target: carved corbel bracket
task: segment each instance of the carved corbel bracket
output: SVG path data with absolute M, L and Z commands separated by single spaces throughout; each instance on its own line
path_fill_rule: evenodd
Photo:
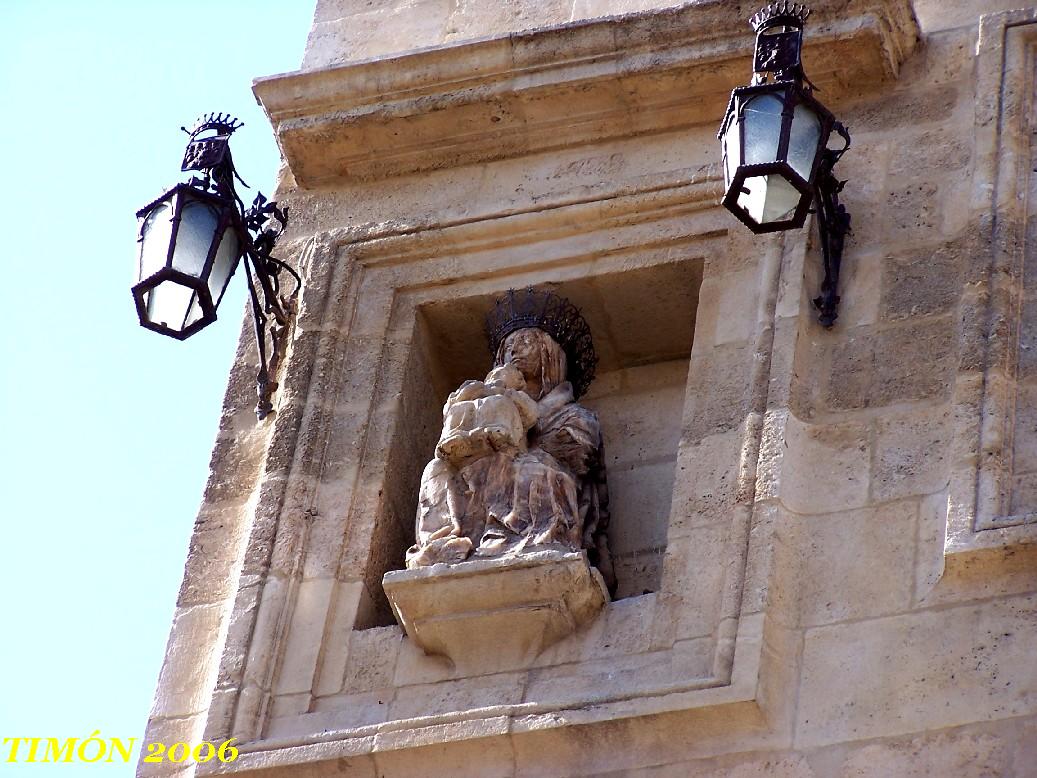
M 388 572 L 383 579 L 383 585 L 397 619 L 410 638 L 428 654 L 446 656 L 463 676 L 470 676 L 528 666 L 537 655 L 594 619 L 610 599 L 600 573 L 589 565 L 585 552 L 569 553 L 548 551 L 496 559 L 474 560 L 452 565 L 440 564 L 425 568 Z

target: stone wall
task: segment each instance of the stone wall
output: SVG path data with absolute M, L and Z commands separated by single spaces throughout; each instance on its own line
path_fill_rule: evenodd
M 1031 311 L 1034 80 L 1037 8 L 1015 12 L 999 0 L 821 0 L 807 28 L 806 70 L 854 140 L 837 170 L 853 220 L 840 282 L 841 314 L 833 330 L 818 326 L 810 304 L 821 278 L 816 228 L 755 238 L 722 208 L 716 128 L 731 87 L 748 79 L 752 37 L 742 20 L 754 8 L 742 2 L 320 1 L 302 71 L 256 82 L 286 157 L 279 195 L 293 211 L 281 253 L 302 268 L 306 284 L 270 420 L 257 425 L 251 413 L 250 323 L 246 322 L 147 735 L 165 741 L 236 736 L 242 744 L 239 762 L 196 770 L 277 775 L 450 776 L 698 775 L 866 776 L 1037 775 L 1037 545 Z M 410 542 L 418 475 L 434 444 L 443 397 L 463 378 L 482 376 L 489 363 L 478 318 L 500 291 L 529 284 L 552 286 L 581 305 L 603 359 L 587 400 L 602 416 L 614 503 L 620 591 L 597 620 L 522 666 L 465 676 L 443 658 L 424 655 L 393 621 L 379 582 Z

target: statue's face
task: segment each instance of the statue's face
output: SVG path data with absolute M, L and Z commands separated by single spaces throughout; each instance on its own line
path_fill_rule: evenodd
M 549 335 L 536 328 L 524 328 L 516 331 L 507 336 L 503 344 L 501 353 L 502 361 L 514 365 L 522 374 L 527 381 L 538 379 L 541 365 L 541 356 L 542 344 L 544 339 L 552 340 Z
M 537 328 L 524 328 L 511 333 L 501 344 L 498 354 L 498 364 L 509 363 L 520 371 L 526 383 L 526 392 L 532 398 L 539 399 L 565 379 L 566 371 L 566 362 L 564 350 L 549 334 Z

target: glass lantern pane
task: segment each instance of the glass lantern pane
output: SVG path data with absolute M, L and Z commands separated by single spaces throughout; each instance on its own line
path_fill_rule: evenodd
M 240 243 L 238 235 L 234 229 L 227 227 L 214 258 L 213 266 L 208 279 L 208 286 L 213 303 L 218 305 L 223 291 L 229 278 L 234 271 L 237 261 L 240 255 Z
M 172 264 L 173 268 L 197 278 L 202 276 L 206 259 L 215 236 L 218 223 L 218 212 L 210 205 L 190 198 L 184 205 L 178 230 Z
M 730 122 L 724 138 L 725 170 L 725 189 L 729 187 L 740 161 L 740 126 L 738 121 L 734 120 Z
M 809 181 L 814 161 L 818 151 L 821 131 L 821 124 L 819 118 L 813 109 L 803 104 L 797 104 L 794 110 L 787 161 L 792 167 L 804 180 Z
M 783 101 L 773 94 L 763 94 L 752 98 L 747 102 L 743 110 L 745 139 L 745 165 L 775 162 L 781 130 Z
M 803 195 L 782 176 L 774 174 L 747 178 L 743 186 L 744 190 L 736 202 L 758 225 L 788 220 L 793 217 Z
M 198 294 L 196 292 L 192 298 L 190 307 L 184 322 L 184 329 L 199 320 L 203 315 L 203 310 L 200 303 Z
M 142 281 L 157 272 L 165 265 L 169 249 L 169 245 L 172 229 L 172 207 L 170 201 L 162 201 L 145 217 L 141 229 L 141 238 L 138 268 L 138 281 Z
M 147 293 L 146 299 L 148 319 L 152 322 L 176 331 L 182 331 L 196 297 L 194 290 L 172 281 L 164 281 Z

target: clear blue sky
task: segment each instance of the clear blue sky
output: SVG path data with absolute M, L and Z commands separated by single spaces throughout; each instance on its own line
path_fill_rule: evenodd
M 98 728 L 104 737 L 141 737 L 153 695 L 244 305 L 244 280 L 239 271 L 213 325 L 182 344 L 138 327 L 129 290 L 134 273 L 136 210 L 178 179 L 185 135 L 178 129 L 206 111 L 231 111 L 246 123 L 233 139 L 235 163 L 252 189 L 271 193 L 279 158 L 270 128 L 251 92 L 251 78 L 298 69 L 312 16 L 313 0 L 182 0 L 178 3 L 5 0 L 0 1 L 0 147 L 5 175 L 0 188 L 0 268 L 5 279 L 0 333 L 0 625 L 0 737 L 85 737 Z M 132 775 L 133 765 L 0 765 L 0 775 Z

